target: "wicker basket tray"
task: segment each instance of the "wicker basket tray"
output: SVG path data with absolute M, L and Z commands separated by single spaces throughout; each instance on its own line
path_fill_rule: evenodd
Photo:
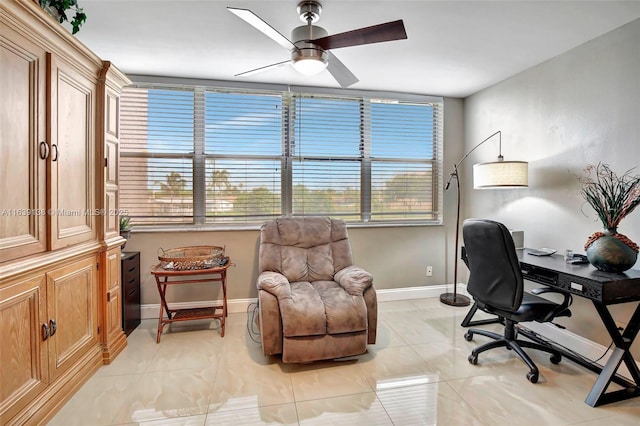
M 158 255 L 161 265 L 164 269 L 177 270 L 175 271 L 204 269 L 218 266 L 218 261 L 224 258 L 224 247 L 216 246 L 192 246 L 188 247 L 180 247 L 166 250 L 160 249 L 162 253 Z

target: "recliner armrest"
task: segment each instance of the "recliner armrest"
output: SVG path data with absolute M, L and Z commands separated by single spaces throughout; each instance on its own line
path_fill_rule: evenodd
M 368 272 L 361 268 L 354 265 L 350 265 L 337 272 L 334 276 L 334 280 L 350 294 L 355 296 L 358 295 L 362 295 L 365 290 L 373 285 L 373 276 Z
M 258 276 L 257 283 L 257 288 L 266 291 L 279 299 L 291 297 L 291 290 L 289 281 L 285 276 L 277 272 L 267 271 L 262 273 Z

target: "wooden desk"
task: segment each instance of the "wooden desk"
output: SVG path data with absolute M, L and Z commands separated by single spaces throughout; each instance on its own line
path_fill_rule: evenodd
M 219 319 L 221 327 L 221 336 L 224 337 L 225 331 L 225 319 L 228 315 L 227 308 L 226 279 L 226 273 L 231 263 L 230 258 L 224 266 L 205 269 L 178 271 L 165 269 L 159 264 L 153 267 L 151 271 L 155 278 L 161 301 L 158 324 L 157 340 L 159 344 L 164 325 L 174 322 L 204 319 Z M 166 296 L 167 286 L 172 285 L 179 285 L 196 284 L 198 283 L 221 283 L 223 295 L 222 305 L 217 305 L 204 307 L 181 309 L 170 309 L 166 301 Z M 192 278 L 199 275 L 202 278 Z
M 629 270 L 621 274 L 602 272 L 588 264 L 576 265 L 566 263 L 563 256 L 557 254 L 549 256 L 536 256 L 527 254 L 527 249 L 517 250 L 524 279 L 591 300 L 613 342 L 613 353 L 604 366 L 588 361 L 577 355 L 558 346 L 554 346 L 562 355 L 595 372 L 600 373 L 585 402 L 592 407 L 640 396 L 640 370 L 629 350 L 640 329 L 640 303 L 636 308 L 623 332 L 619 331 L 607 305 L 640 301 L 640 270 Z M 475 303 L 461 324 L 466 327 L 496 321 L 492 320 L 470 321 L 477 306 Z M 626 365 L 632 377 L 632 382 L 616 373 L 622 362 Z M 538 339 L 536 335 L 526 330 L 521 330 L 522 334 L 540 343 L 547 344 L 548 342 Z M 607 388 L 613 381 L 624 389 L 607 392 Z
M 568 352 L 563 352 L 564 356 L 599 374 L 595 383 L 585 401 L 590 406 L 596 406 L 640 396 L 640 370 L 629 350 L 640 329 L 640 303 L 636 308 L 623 332 L 619 330 L 607 306 L 613 304 L 640 301 L 640 271 L 631 269 L 621 274 L 602 272 L 589 265 L 572 265 L 565 262 L 563 256 L 557 255 L 539 257 L 527 254 L 525 249 L 517 251 L 524 278 L 566 292 L 591 300 L 613 342 L 613 353 L 604 366 L 589 362 Z M 617 374 L 618 369 L 623 361 L 632 376 L 632 382 Z M 606 392 L 611 381 L 623 387 L 621 390 Z

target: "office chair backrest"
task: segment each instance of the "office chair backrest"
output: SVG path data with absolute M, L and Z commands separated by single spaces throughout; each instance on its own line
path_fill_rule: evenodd
M 489 220 L 477 219 L 466 219 L 463 224 L 463 237 L 470 273 L 467 290 L 478 303 L 510 311 L 516 311 L 522 302 L 523 292 L 523 278 L 513 240 L 507 228 L 501 223 Z

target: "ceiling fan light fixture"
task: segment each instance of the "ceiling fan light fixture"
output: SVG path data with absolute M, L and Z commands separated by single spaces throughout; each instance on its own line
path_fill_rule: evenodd
M 326 52 L 318 49 L 300 49 L 295 51 L 292 53 L 293 67 L 302 74 L 310 76 L 318 74 L 326 69 L 328 61 Z

